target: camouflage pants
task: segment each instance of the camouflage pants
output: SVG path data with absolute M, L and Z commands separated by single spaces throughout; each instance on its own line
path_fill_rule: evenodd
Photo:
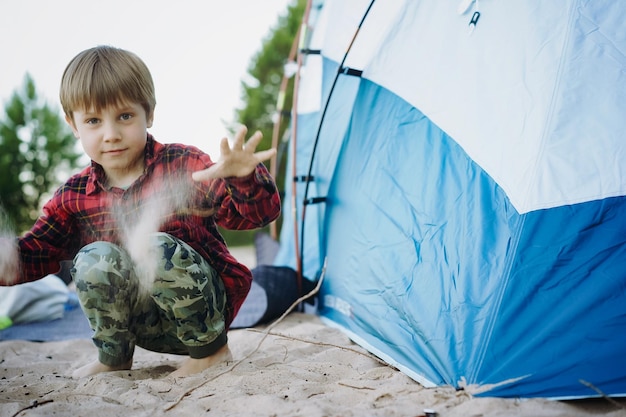
M 152 234 L 146 251 L 150 272 L 142 260 L 135 263 L 126 250 L 112 243 L 99 241 L 90 244 L 81 249 L 75 258 L 72 273 L 80 303 L 94 331 L 93 341 L 98 348 L 100 362 L 111 367 L 131 361 L 136 345 L 149 350 L 165 353 L 184 354 L 196 358 L 202 358 L 212 354 L 227 343 L 224 315 L 226 297 L 223 283 L 213 268 L 192 248 L 180 240 L 165 233 Z

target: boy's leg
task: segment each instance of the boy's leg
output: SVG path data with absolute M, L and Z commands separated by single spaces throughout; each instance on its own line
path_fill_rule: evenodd
M 226 303 L 226 296 L 222 280 L 208 262 L 186 243 L 166 233 L 157 233 L 152 235 L 151 246 L 158 260 L 153 287 L 152 298 L 159 307 L 161 318 L 161 334 L 153 334 L 137 331 L 137 345 L 150 350 L 171 353 L 184 353 L 195 359 L 205 358 L 223 350 L 227 343 L 224 314 Z
M 132 304 L 137 298 L 137 289 L 136 280 L 131 279 L 132 271 L 130 258 L 126 252 L 116 245 L 106 242 L 94 242 L 81 249 L 74 259 L 74 266 L 71 271 L 76 287 L 81 306 L 87 317 L 94 332 L 93 340 L 99 351 L 99 362 L 112 369 L 129 369 L 131 364 L 134 351 L 134 337 L 129 330 Z

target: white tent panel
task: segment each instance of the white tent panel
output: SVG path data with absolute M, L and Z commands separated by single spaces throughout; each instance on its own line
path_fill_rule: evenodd
M 509 2 L 481 1 L 481 16 L 474 31 L 470 33 L 468 24 L 473 10 L 459 16 L 456 2 L 435 2 L 395 1 L 381 13 L 376 13 L 378 2 L 374 4 L 346 60 L 346 66 L 365 69 L 363 76 L 392 91 L 419 109 L 461 145 L 470 156 L 501 186 L 520 213 L 626 194 L 626 150 L 621 136 L 626 129 L 626 118 L 614 110 L 626 105 L 626 91 L 615 91 L 615 85 L 623 89 L 626 43 L 618 45 L 605 40 L 625 37 L 617 33 L 626 19 L 623 11 L 609 2 L 530 2 L 519 0 Z M 360 21 L 355 9 L 367 10 L 368 0 L 328 2 L 327 32 L 323 49 L 324 55 L 340 62 Z M 598 108 L 605 109 L 598 119 Z
M 300 71 L 300 81 L 297 99 L 297 110 L 299 114 L 306 114 L 319 112 L 322 105 L 322 59 L 321 55 L 310 55 L 306 57 L 305 62 Z

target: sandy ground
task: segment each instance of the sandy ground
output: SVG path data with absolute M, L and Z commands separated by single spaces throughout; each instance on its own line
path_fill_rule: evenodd
M 178 356 L 154 353 L 138 348 L 132 370 L 107 373 L 76 380 L 66 375 L 76 368 L 96 358 L 96 350 L 91 341 L 86 339 L 41 343 L 18 341 L 0 341 L 0 416 L 239 416 L 423 416 L 425 409 L 432 409 L 441 417 L 465 417 L 546 416 L 581 417 L 601 415 L 607 417 L 626 416 L 626 402 L 622 400 L 616 405 L 605 399 L 565 402 L 536 399 L 524 400 L 472 397 L 468 393 L 448 387 L 426 389 L 400 372 L 378 361 L 336 329 L 326 326 L 317 316 L 293 312 L 269 331 L 267 327 L 233 330 L 228 334 L 234 361 L 219 365 L 194 376 L 172 380 L 166 377 L 183 359 Z

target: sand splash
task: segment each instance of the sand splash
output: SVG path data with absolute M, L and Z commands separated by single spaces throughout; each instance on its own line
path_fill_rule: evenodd
M 19 275 L 19 257 L 16 236 L 10 225 L 7 215 L 2 206 L 0 206 L 0 284 L 9 285 L 15 282 Z
M 154 248 L 151 242 L 152 236 L 159 231 L 165 222 L 174 214 L 188 213 L 192 194 L 192 187 L 188 182 L 170 180 L 166 185 L 163 192 L 153 194 L 142 202 L 137 216 L 132 216 L 132 220 L 120 209 L 114 209 L 114 214 L 122 233 L 122 243 L 129 254 L 133 263 L 135 274 L 138 280 L 140 296 L 150 295 L 155 277 L 156 269 L 162 254 Z

